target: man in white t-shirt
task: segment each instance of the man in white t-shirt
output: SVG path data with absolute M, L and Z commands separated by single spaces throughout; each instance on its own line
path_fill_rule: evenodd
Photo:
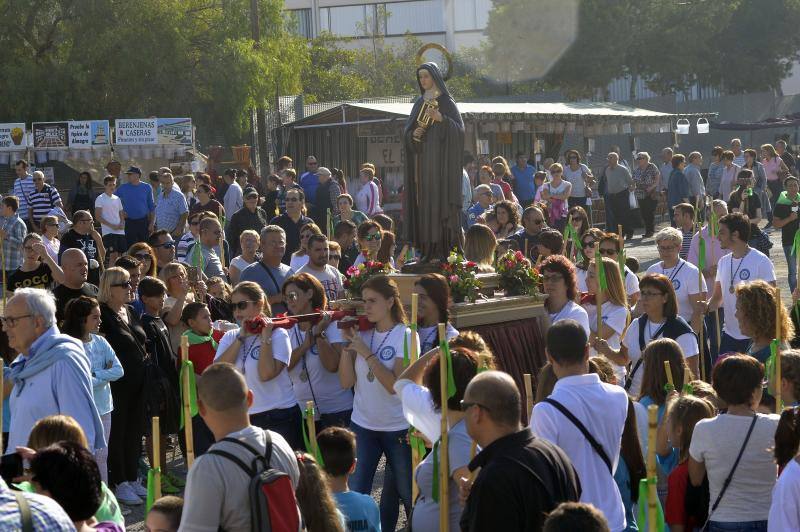
M 720 219 L 718 238 L 723 249 L 731 251 L 719 260 L 713 293 L 708 303 L 708 310 L 713 311 L 721 307 L 724 309 L 724 325 L 718 355 L 730 352 L 746 352 L 751 340 L 742 333 L 735 315 L 736 309 L 736 286 L 759 279 L 776 286 L 776 279 L 774 266 L 767 256 L 748 245 L 750 233 L 750 223 L 748 218 L 740 213 L 730 213 Z
M 118 183 L 114 176 L 109 175 L 104 178 L 104 193 L 98 196 L 95 201 L 95 217 L 101 223 L 101 227 L 103 244 L 109 257 L 109 264 L 113 264 L 119 256 L 125 253 L 127 249 L 127 241 L 125 235 L 125 223 L 123 206 L 120 198 L 114 192 Z
M 307 249 L 309 257 L 309 261 L 295 273 L 307 273 L 319 280 L 323 287 L 328 301 L 336 300 L 344 293 L 343 285 L 338 270 L 332 266 L 328 264 L 329 251 L 327 238 L 323 235 L 312 235 L 309 239 L 307 245 Z
M 228 169 L 224 175 L 224 180 L 228 187 L 224 195 L 223 204 L 226 218 L 229 219 L 237 212 L 243 208 L 243 191 L 241 187 L 236 181 L 236 171 Z
M 618 463 L 622 436 L 628 409 L 628 396 L 622 387 L 601 382 L 598 375 L 588 371 L 589 348 L 585 331 L 579 323 L 573 320 L 562 320 L 552 325 L 547 331 L 546 354 L 558 379 L 551 395 L 535 406 L 531 415 L 530 427 L 534 435 L 545 439 L 560 447 L 571 459 L 580 479 L 582 491 L 581 502 L 593 504 L 606 516 L 611 531 L 618 532 L 626 529 L 625 508 L 613 475 Z M 603 454 L 590 443 L 590 437 L 598 443 Z
M 270 466 L 288 475 L 293 489 L 297 488 L 299 480 L 299 470 L 294 452 L 284 438 L 276 432 L 264 430 L 250 424 L 248 410 L 253 401 L 253 392 L 249 390 L 241 373 L 233 365 L 225 363 L 214 363 L 205 370 L 197 382 L 197 394 L 199 413 L 213 434 L 217 442 L 203 455 L 195 461 L 188 475 L 180 529 L 185 531 L 230 530 L 251 530 L 251 506 L 249 494 L 250 477 L 232 459 L 212 453 L 219 451 L 231 454 L 249 466 L 253 461 L 255 455 L 242 445 L 221 439 L 227 438 L 236 439 L 261 453 L 265 452 L 267 435 L 272 439 Z

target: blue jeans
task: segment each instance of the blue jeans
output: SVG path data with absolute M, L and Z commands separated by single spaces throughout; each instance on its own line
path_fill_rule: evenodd
M 768 521 L 762 521 L 736 522 L 722 522 L 710 521 L 708 524 L 708 532 L 767 532 L 768 528 Z
M 790 289 L 790 292 L 795 292 L 794 291 L 797 286 L 797 257 L 791 254 L 792 246 L 783 246 L 784 254 L 787 262 L 788 268 L 788 281 Z
M 748 338 L 741 340 L 736 339 L 723 332 L 721 338 L 721 343 L 719 351 L 719 356 L 728 353 L 746 353 L 747 349 L 751 342 Z
M 326 428 L 335 426 L 338 427 L 348 427 L 350 424 L 350 420 L 352 412 L 352 408 L 344 411 L 325 414 L 321 414 L 319 420 L 315 423 L 317 434 Z
M 125 235 L 128 247 L 129 247 L 138 242 L 146 242 L 149 235 L 149 221 L 148 217 L 137 219 L 131 219 L 129 218 L 125 220 Z
M 719 346 L 717 340 L 717 331 L 715 313 L 710 313 L 706 315 L 705 320 L 706 329 L 708 332 L 708 338 L 710 347 L 711 361 L 711 365 L 713 366 L 719 354 Z M 721 328 L 723 327 L 724 319 L 724 310 L 721 306 L 718 311 L 719 315 L 720 333 L 720 342 L 722 334 Z
M 285 438 L 288 444 L 295 450 L 305 450 L 305 446 L 302 438 L 302 424 L 303 422 L 302 413 L 298 405 L 283 409 L 275 409 L 249 415 L 251 424 L 266 430 L 271 430 L 278 433 Z
M 411 449 L 407 441 L 407 430 L 395 431 L 372 431 L 351 422 L 350 429 L 356 434 L 356 445 L 357 463 L 355 471 L 350 478 L 350 487 L 354 491 L 370 495 L 375 473 L 382 454 L 386 456 L 385 480 L 393 480 L 393 489 L 389 489 L 385 481 L 380 503 L 381 526 L 382 530 L 395 530 L 399 511 L 399 498 L 403 502 L 407 516 L 410 515 L 412 503 Z

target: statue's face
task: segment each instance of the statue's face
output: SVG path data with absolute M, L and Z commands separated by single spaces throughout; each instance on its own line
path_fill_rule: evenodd
M 418 78 L 421 86 L 423 90 L 429 90 L 434 88 L 435 84 L 434 80 L 428 70 L 424 69 L 420 69 L 418 72 Z

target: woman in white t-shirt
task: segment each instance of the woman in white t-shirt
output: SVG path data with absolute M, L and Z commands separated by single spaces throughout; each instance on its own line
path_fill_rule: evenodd
M 548 295 L 545 304 L 549 314 L 551 325 L 561 320 L 570 319 L 577 321 L 585 330 L 588 336 L 591 332 L 587 311 L 575 302 L 577 295 L 577 285 L 574 267 L 567 258 L 561 255 L 552 255 L 541 263 L 539 269 L 542 277 L 544 293 Z
M 380 203 L 380 192 L 377 185 L 374 180 L 374 171 L 370 168 L 363 168 L 359 173 L 360 188 L 355 197 L 357 209 L 370 217 L 383 212 Z
M 591 259 L 595 256 L 595 251 L 597 244 L 603 236 L 603 231 L 597 228 L 590 228 L 580 237 L 581 241 L 583 261 L 575 263 L 575 269 L 578 294 L 589 292 L 586 283 L 586 279 Z
M 459 335 L 458 331 L 450 324 L 449 319 L 450 290 L 447 280 L 440 274 L 424 274 L 415 282 L 413 293 L 418 294 L 418 317 L 417 322 L 420 347 L 420 355 L 439 345 L 438 323 L 446 323 L 446 335 L 448 341 Z
M 291 356 L 288 366 L 295 396 L 303 409 L 309 400 L 315 403 L 314 413 L 318 416 L 317 429 L 321 430 L 329 426 L 349 426 L 353 404 L 353 394 L 351 389 L 342 388 L 339 381 L 338 369 L 343 341 L 341 332 L 336 323 L 331 322 L 330 316 L 325 314 L 319 322 L 302 321 L 296 324 L 288 331 L 292 349 Z M 307 273 L 300 273 L 287 277 L 281 290 L 291 315 L 303 315 L 319 312 L 327 307 L 327 300 L 323 286 L 319 280 Z
M 291 346 L 286 329 L 274 329 L 269 318 L 271 310 L 265 294 L 258 284 L 244 280 L 236 286 L 231 295 L 231 306 L 239 327 L 225 333 L 218 345 L 215 361 L 233 364 L 241 371 L 253 396 L 253 402 L 249 410 L 251 424 L 280 433 L 294 449 L 302 449 L 302 417 L 287 369 L 291 353 Z
M 240 242 L 241 254 L 231 260 L 229 268 L 229 275 L 232 285 L 237 284 L 241 273 L 246 267 L 257 261 L 256 252 L 258 251 L 260 239 L 259 235 L 255 230 L 249 229 L 242 232 L 239 238 Z
M 357 266 L 367 261 L 368 256 L 372 260 L 376 260 L 383 236 L 383 231 L 380 225 L 372 220 L 361 223 L 357 230 L 357 238 L 360 251 L 352 266 Z
M 643 313 L 632 321 L 625 336 L 622 349 L 627 351 L 626 357 L 630 360 L 631 366 L 625 388 L 633 398 L 639 397 L 644 370 L 644 362 L 642 355 L 649 343 L 658 338 L 669 338 L 676 341 L 681 348 L 685 361 L 695 377 L 699 375 L 699 352 L 698 339 L 691 327 L 677 312 L 677 301 L 673 284 L 667 276 L 657 273 L 652 273 L 644 276 L 639 284 L 641 291 L 640 307 Z
M 618 264 L 619 259 L 619 255 L 622 251 L 622 245 L 617 234 L 613 233 L 604 233 L 599 242 L 599 253 L 603 256 L 611 259 Z M 639 300 L 639 285 L 638 278 L 626 265 L 621 273 L 628 304 L 630 308 L 634 308 Z
M 591 171 L 586 165 L 581 162 L 581 155 L 577 150 L 571 149 L 564 154 L 568 164 L 563 168 L 565 180 L 571 183 L 572 187 L 569 202 L 570 206 L 576 205 L 586 207 L 587 203 L 587 198 L 591 198 L 592 194 L 591 186 L 593 183 L 594 178 Z
M 378 275 L 368 280 L 362 287 L 366 318 L 375 328 L 361 332 L 353 328 L 344 330 L 343 335 L 351 343 L 344 352 L 339 367 L 339 377 L 342 388 L 354 387 L 355 393 L 350 428 L 356 434 L 357 448 L 357 463 L 355 471 L 350 478 L 350 488 L 365 495 L 371 492 L 374 475 L 382 454 L 386 457 L 388 479 L 392 481 L 395 489 L 384 489 L 380 504 L 382 528 L 394 531 L 399 507 L 397 497 L 386 494 L 399 494 L 408 516 L 411 508 L 411 451 L 407 440 L 408 424 L 403 414 L 402 404 L 393 387 L 403 368 L 404 345 L 411 346 L 412 339 L 396 283 L 386 276 Z
M 689 477 L 693 486 L 699 486 L 707 474 L 709 485 L 709 530 L 766 530 L 778 469 L 772 455 L 779 416 L 758 414 L 757 409 L 763 394 L 764 366 L 750 355 L 737 354 L 724 357 L 713 369 L 713 386 L 717 395 L 727 406 L 727 410 L 714 418 L 701 420 L 695 426 L 689 449 Z M 729 476 L 741 449 L 743 454 L 716 510 L 711 510 Z
M 598 353 L 607 357 L 614 367 L 615 374 L 619 383 L 624 382 L 626 373 L 625 367 L 628 362 L 627 355 L 620 349 L 621 337 L 624 333 L 628 323 L 629 315 L 626 296 L 617 263 L 605 256 L 601 259 L 605 270 L 607 289 L 602 292 L 601 325 L 598 332 L 596 297 L 599 289 L 595 259 L 591 261 L 587 273 L 586 281 L 589 294 L 582 299 L 582 306 L 587 313 L 591 332 L 590 337 L 590 344 L 593 350 L 592 354 Z
M 291 254 L 290 267 L 293 271 L 297 271 L 308 263 L 309 259 L 307 248 L 308 239 L 315 234 L 320 235 L 322 233 L 319 227 L 313 222 L 309 222 L 300 228 L 300 246 L 298 250 Z

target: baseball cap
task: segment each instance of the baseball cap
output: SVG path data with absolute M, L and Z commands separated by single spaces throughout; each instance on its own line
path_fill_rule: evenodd
M 124 173 L 129 174 L 137 174 L 141 176 L 142 172 L 140 168 L 133 166 L 132 166 L 128 168 L 128 170 Z

